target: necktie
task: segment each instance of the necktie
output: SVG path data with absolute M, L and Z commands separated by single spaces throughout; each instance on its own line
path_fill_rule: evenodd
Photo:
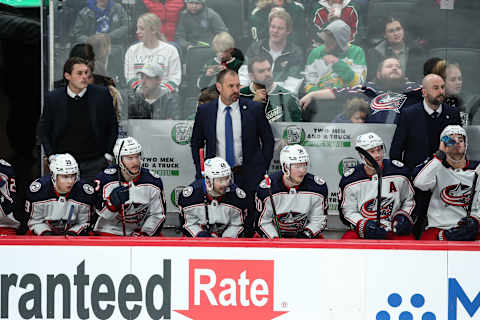
M 439 115 L 440 114 L 436 111 L 434 111 L 431 115 L 433 119 L 437 119 Z
M 78 95 L 76 95 L 74 99 L 78 101 L 78 99 L 79 101 L 81 97 Z
M 225 159 L 230 166 L 231 167 L 233 167 L 235 163 L 234 152 L 233 132 L 233 128 L 232 119 L 230 112 L 232 108 L 228 106 L 224 109 L 226 110 L 225 121 L 225 135 L 226 155 L 226 159 Z

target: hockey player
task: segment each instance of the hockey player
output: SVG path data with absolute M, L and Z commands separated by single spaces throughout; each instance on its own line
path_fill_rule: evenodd
M 98 174 L 95 181 L 97 194 L 96 199 L 96 211 L 99 217 L 93 230 L 100 235 L 135 236 L 159 236 L 165 219 L 166 207 L 163 192 L 163 184 L 160 176 L 142 167 L 142 147 L 133 137 L 117 139 L 113 152 L 118 164 L 110 166 L 102 172 Z
M 469 209 L 470 198 L 472 194 L 472 185 L 474 177 L 474 171 L 480 162 L 466 159 L 467 141 L 467 134 L 461 126 L 455 125 L 449 125 L 441 133 L 439 150 L 431 160 L 425 164 L 420 166 L 416 170 L 417 174 L 414 180 L 414 185 L 421 190 L 433 192 L 427 210 L 428 226 L 419 239 L 426 240 L 443 240 L 464 241 L 480 239 L 479 228 L 480 211 L 478 198 L 474 198 L 471 209 Z
M 246 199 L 246 193 L 236 185 L 231 182 L 231 168 L 225 160 L 219 157 L 206 160 L 204 165 L 205 179 L 200 179 L 183 189 L 178 202 L 183 230 L 184 234 L 190 237 L 211 237 L 238 238 L 243 230 L 243 221 L 247 214 L 248 205 Z
M 339 185 L 338 200 L 340 217 L 344 223 L 352 229 L 343 235 L 342 239 L 356 239 L 361 238 L 368 239 L 415 240 L 411 232 L 413 224 L 412 213 L 415 206 L 414 191 L 409 179 L 410 175 L 409 169 L 400 162 L 395 160 L 383 159 L 385 147 L 382 139 L 376 133 L 367 133 L 358 136 L 356 140 L 356 147 L 360 147 L 369 153 L 377 163 L 382 171 L 381 208 L 380 222 L 377 221 L 377 208 L 378 176 L 372 164 L 360 154 L 362 163 L 346 171 L 342 177 Z
M 31 183 L 27 192 L 25 206 L 25 211 L 30 218 L 28 224 L 30 232 L 36 235 L 69 235 L 73 236 L 82 235 L 88 235 L 88 229 L 94 205 L 94 188 L 83 180 L 79 180 L 79 170 L 77 162 L 70 154 L 60 154 L 53 156 L 49 166 L 51 174 L 42 177 Z
M 4 160 L 0 158 L 0 235 L 15 235 L 16 231 L 20 224 L 14 217 L 15 204 L 16 198 L 16 193 L 15 176 L 14 171 L 10 164 Z
M 256 196 L 256 204 L 259 215 L 258 229 L 264 237 L 269 238 L 285 237 L 290 238 L 323 238 L 321 232 L 325 229 L 327 221 L 328 197 L 328 190 L 326 182 L 321 178 L 308 173 L 309 155 L 301 145 L 290 145 L 284 147 L 280 153 L 280 160 L 282 171 L 275 172 L 270 178 L 266 177 L 258 186 Z

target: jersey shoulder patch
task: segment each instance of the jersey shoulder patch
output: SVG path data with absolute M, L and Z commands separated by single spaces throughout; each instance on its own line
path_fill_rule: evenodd
M 186 198 L 191 196 L 193 192 L 193 188 L 192 186 L 188 186 L 184 188 L 182 192 L 183 196 Z
M 115 168 L 108 168 L 104 170 L 104 173 L 107 174 L 112 175 L 116 173 L 117 171 L 117 169 Z
M 323 185 L 325 184 L 325 180 L 324 180 L 320 177 L 316 175 L 314 177 L 314 181 L 319 185 Z
M 91 195 L 94 193 L 94 188 L 90 185 L 86 183 L 86 184 L 83 185 L 83 189 L 86 194 Z
M 246 197 L 246 193 L 240 188 L 237 187 L 236 190 L 236 194 L 238 198 L 243 199 Z
M 32 193 L 36 193 L 37 192 L 41 189 L 42 185 L 39 181 L 35 181 L 30 184 L 29 189 Z
M 159 179 L 162 177 L 154 171 L 153 170 L 149 170 L 150 175 L 154 177 L 155 178 Z
M 264 189 L 268 188 L 267 183 L 265 179 L 263 179 L 260 184 L 260 187 Z
M 344 171 L 344 176 L 347 177 L 351 175 L 355 170 L 355 168 L 352 168 L 348 169 L 345 173 Z
M 6 166 L 11 167 L 10 163 L 9 163 L 6 161 L 2 159 L 0 159 L 0 164 Z
M 400 168 L 405 166 L 404 165 L 401 161 L 396 160 L 392 160 L 392 164 Z

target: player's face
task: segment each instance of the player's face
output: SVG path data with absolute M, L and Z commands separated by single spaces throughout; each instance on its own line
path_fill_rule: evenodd
M 79 93 L 80 92 L 88 86 L 88 73 L 89 73 L 87 65 L 83 64 L 74 64 L 71 74 L 65 72 L 64 77 L 68 80 L 69 84 L 68 83 L 70 90 L 71 90 L 75 93 Z
M 149 97 L 153 95 L 158 88 L 161 82 L 160 78 L 158 77 L 150 77 L 144 74 L 145 73 L 140 73 L 142 88 L 144 96 Z
M 290 31 L 288 31 L 286 22 L 282 19 L 276 17 L 271 20 L 271 22 L 269 28 L 269 32 L 270 40 L 274 42 L 281 42 L 287 39 L 290 33 Z
M 273 75 L 271 70 L 271 66 L 268 60 L 266 60 L 262 62 L 255 62 L 252 67 L 253 71 L 252 77 L 254 82 L 265 85 L 268 89 L 272 86 L 273 82 Z
M 462 74 L 460 70 L 456 67 L 449 67 L 446 72 L 445 89 L 446 95 L 457 95 L 461 92 L 462 88 Z
M 224 176 L 226 177 L 214 178 L 213 181 L 213 188 L 214 192 L 220 195 L 222 195 L 226 193 L 226 190 L 228 186 L 229 188 L 231 178 L 229 177 L 231 176 Z
M 440 77 L 435 77 L 431 79 L 430 80 L 422 90 L 422 92 L 427 102 L 431 105 L 439 106 L 443 103 L 445 96 L 445 85 L 443 79 Z
M 308 164 L 306 162 L 302 163 L 290 164 L 290 175 L 289 177 L 292 182 L 296 185 L 300 184 L 303 180 L 305 176 L 307 173 Z
M 140 173 L 141 158 L 141 154 L 139 152 L 138 154 L 122 156 L 122 161 L 124 166 L 134 175 Z
M 55 185 L 57 192 L 62 194 L 67 193 L 71 191 L 75 183 L 77 175 L 75 174 L 58 174 L 56 178 L 56 185 Z
M 217 82 L 216 86 L 220 94 L 223 103 L 227 105 L 231 105 L 238 100 L 240 91 L 240 83 L 238 75 L 230 74 L 226 74 L 223 79 L 222 83 Z
M 186 3 L 187 10 L 192 14 L 196 14 L 197 13 L 203 8 L 203 4 L 199 2 L 188 2 L 190 3 Z
M 380 79 L 386 80 L 399 79 L 404 77 L 403 72 L 401 68 L 401 66 L 398 60 L 394 58 L 390 58 L 385 60 L 381 69 L 377 77 Z
M 370 154 L 380 167 L 382 166 L 383 160 L 383 147 L 381 146 L 376 146 L 378 147 L 371 148 L 366 151 Z M 366 158 L 365 160 L 369 165 L 373 167 L 373 166 Z
M 387 23 L 385 29 L 385 37 L 386 41 L 393 45 L 398 44 L 400 44 L 404 42 L 404 30 L 399 21 L 393 21 L 393 22 Z
M 459 134 L 453 134 L 449 137 L 456 141 L 456 144 L 452 146 L 447 147 L 447 154 L 451 157 L 457 160 L 461 159 L 465 156 L 466 146 L 464 136 L 463 136 Z

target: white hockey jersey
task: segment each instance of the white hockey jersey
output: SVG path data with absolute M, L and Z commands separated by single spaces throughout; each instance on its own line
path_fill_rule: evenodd
M 338 200 L 340 217 L 345 224 L 352 227 L 357 228 L 359 223 L 367 221 L 364 219 L 376 219 L 377 213 L 378 175 L 370 176 L 366 174 L 362 163 L 346 171 L 342 177 L 339 185 Z M 415 206 L 414 195 L 414 191 L 409 179 L 410 175 L 409 169 L 400 162 L 395 160 L 383 159 L 381 199 L 381 223 L 387 231 L 392 231 L 392 218 L 398 214 L 404 214 L 413 224 L 412 213 Z
M 305 176 L 301 184 L 294 188 L 287 188 L 282 181 L 283 172 L 279 171 L 270 176 L 271 182 L 271 190 L 277 215 L 276 215 L 280 231 L 282 237 L 292 238 L 306 230 L 310 231 L 315 238 L 325 229 L 327 222 L 328 196 L 328 190 L 326 182 L 322 179 L 309 173 Z M 278 234 L 271 203 L 269 190 L 264 179 L 257 188 L 256 199 L 256 207 L 259 214 L 258 226 L 260 230 L 266 237 L 271 238 L 278 237 Z
M 435 157 L 427 163 L 417 168 L 417 173 L 414 182 L 414 186 L 424 191 L 431 191 L 432 193 L 427 212 L 428 222 L 427 229 L 433 227 L 441 229 L 449 229 L 457 225 L 458 221 L 462 218 L 466 216 L 467 209 L 471 194 L 475 168 L 479 165 L 480 161 L 467 161 L 465 168 L 459 169 L 453 169 L 446 161 L 444 166 L 441 160 Z M 480 205 L 478 195 L 478 185 L 476 195 L 472 204 L 472 215 L 480 219 Z

